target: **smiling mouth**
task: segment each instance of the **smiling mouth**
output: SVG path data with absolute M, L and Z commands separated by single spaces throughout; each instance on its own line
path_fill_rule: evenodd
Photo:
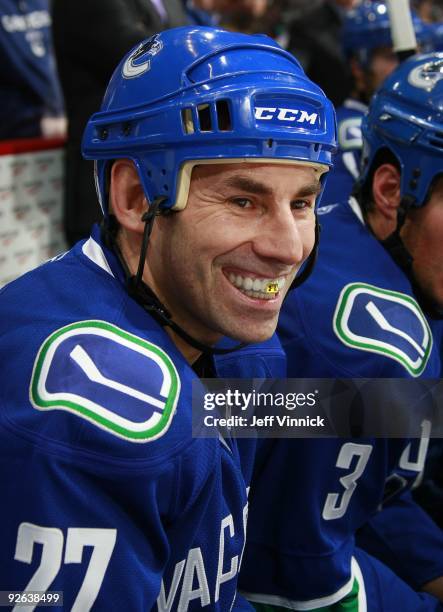
M 246 276 L 242 276 L 231 272 L 227 276 L 232 285 L 233 285 L 245 295 L 255 299 L 268 300 L 275 299 L 286 284 L 286 278 L 282 277 L 276 278 L 254 278 Z

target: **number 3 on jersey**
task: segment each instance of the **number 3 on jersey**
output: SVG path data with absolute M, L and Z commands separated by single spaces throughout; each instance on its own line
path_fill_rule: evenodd
M 362 476 L 369 459 L 373 447 L 370 445 L 358 444 L 349 442 L 344 444 L 341 448 L 337 460 L 336 467 L 347 470 L 351 469 L 354 457 L 357 457 L 355 468 L 348 474 L 338 480 L 345 490 L 341 493 L 328 493 L 323 509 L 322 516 L 324 520 L 333 520 L 343 517 L 346 512 L 353 494 L 356 488 L 358 479 Z

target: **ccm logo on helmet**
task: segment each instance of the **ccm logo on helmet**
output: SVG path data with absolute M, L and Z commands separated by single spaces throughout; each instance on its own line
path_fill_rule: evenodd
M 318 113 L 310 113 L 304 110 L 272 107 L 255 107 L 255 118 L 259 120 L 270 120 L 275 119 L 279 121 L 288 122 L 309 123 L 314 126 L 318 117 Z

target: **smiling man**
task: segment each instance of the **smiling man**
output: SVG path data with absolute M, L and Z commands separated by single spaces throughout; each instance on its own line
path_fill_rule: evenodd
M 267 37 L 233 34 L 210 28 L 183 28 L 162 33 L 140 44 L 117 67 L 100 110 L 88 123 L 83 142 L 85 156 L 96 161 L 96 184 L 105 220 L 87 241 L 3 289 L 0 301 L 0 487 L 10 501 L 3 513 L 8 529 L 2 534 L 0 590 L 64 591 L 64 608 L 84 612 L 93 610 L 169 611 L 250 609 L 235 587 L 245 542 L 248 488 L 253 454 L 249 444 L 239 449 L 235 440 L 191 437 L 192 386 L 200 376 L 267 377 L 283 356 L 273 337 L 285 293 L 306 274 L 297 272 L 313 251 L 316 238 L 314 206 L 335 145 L 335 114 L 321 90 L 307 79 L 296 60 Z M 213 345 L 224 342 L 240 350 L 225 356 Z
M 196 166 L 193 170 L 186 207 L 177 215 L 159 217 L 152 228 L 144 279 L 173 317 L 174 322 L 202 343 L 213 344 L 225 335 L 247 343 L 267 340 L 275 330 L 283 299 L 300 267 L 313 249 L 315 233 L 315 200 L 321 188 L 319 177 L 324 168 L 305 165 L 267 163 L 232 163 Z M 144 224 L 141 218 L 147 206 L 134 165 L 129 161 L 122 160 L 114 164 L 112 174 L 116 188 L 111 197 L 113 211 L 121 221 L 122 227 L 119 242 L 126 261 L 135 272 L 137 267 L 141 240 Z M 182 348 L 191 363 L 199 350 L 189 345 Z M 138 185 L 138 197 L 131 199 L 129 194 Z M 131 202 L 130 212 L 124 209 Z

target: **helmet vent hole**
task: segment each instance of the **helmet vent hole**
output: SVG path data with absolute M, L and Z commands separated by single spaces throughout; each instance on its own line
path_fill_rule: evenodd
M 166 192 L 167 190 L 168 192 L 169 188 L 167 184 L 165 184 L 164 183 L 163 188 Z
M 186 134 L 191 134 L 195 133 L 195 129 L 193 117 L 191 108 L 186 108 L 181 111 L 183 129 Z
M 152 173 L 151 170 L 149 170 L 147 171 L 147 175 L 150 179 L 152 177 Z
M 274 140 L 273 139 L 269 139 L 266 144 L 268 148 L 272 148 L 274 144 Z
M 319 143 L 315 143 L 314 146 L 314 151 L 317 152 L 318 152 L 320 148 L 320 144 Z
M 200 127 L 200 131 L 205 132 L 209 132 L 213 131 L 212 124 L 210 108 L 209 104 L 202 104 L 197 106 L 197 111 L 199 122 Z
M 220 100 L 216 102 L 216 109 L 218 128 L 221 131 L 232 131 L 232 123 L 229 105 L 227 100 Z
M 161 173 L 164 177 L 166 174 L 166 169 L 162 169 L 161 172 Z

